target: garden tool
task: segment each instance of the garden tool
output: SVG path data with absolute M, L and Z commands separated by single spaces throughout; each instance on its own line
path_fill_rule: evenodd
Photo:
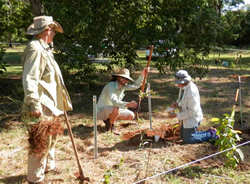
M 149 68 L 152 54 L 153 52 L 154 47 L 152 44 L 150 51 L 150 53 L 147 64 L 147 68 Z M 144 92 L 144 89 L 146 80 L 148 73 L 148 71 L 146 71 L 146 73 L 144 77 L 141 89 L 141 92 Z M 141 100 L 141 97 L 139 97 L 139 101 L 138 105 L 137 114 L 139 112 Z
M 66 111 L 65 110 L 64 115 L 65 117 L 68 130 L 72 144 L 75 154 L 76 157 L 79 170 L 79 173 L 76 173 L 75 176 L 79 179 L 83 181 L 87 181 L 90 182 L 90 179 L 88 177 L 84 177 L 83 171 L 79 158 L 78 154 L 74 141 L 72 132 L 70 124 L 68 118 Z

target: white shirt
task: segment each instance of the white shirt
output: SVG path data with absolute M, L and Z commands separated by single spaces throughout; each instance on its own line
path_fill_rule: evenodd
M 176 114 L 179 121 L 183 120 L 183 127 L 186 128 L 192 128 L 199 125 L 197 124 L 203 119 L 203 115 L 202 110 L 200 104 L 200 97 L 198 89 L 196 85 L 191 81 L 190 82 L 188 85 L 183 88 L 184 92 L 182 99 L 179 101 L 178 105 L 182 108 L 182 112 Z

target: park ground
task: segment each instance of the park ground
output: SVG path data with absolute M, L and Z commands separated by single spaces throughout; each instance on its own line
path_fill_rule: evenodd
M 85 176 L 89 177 L 92 183 L 132 183 L 147 177 L 152 176 L 218 152 L 218 147 L 208 142 L 190 145 L 184 145 L 177 141 L 162 139 L 158 142 L 148 141 L 152 143 L 143 145 L 139 143 L 145 142 L 147 137 L 139 134 L 129 140 L 124 140 L 122 136 L 117 136 L 109 132 L 104 132 L 104 122 L 97 120 L 97 135 L 98 154 L 96 159 L 94 153 L 93 110 L 93 95 L 99 96 L 104 85 L 110 78 L 110 73 L 100 76 L 99 83 L 88 92 L 82 92 L 71 94 L 74 110 L 68 113 L 75 141 Z M 28 135 L 25 122 L 21 121 L 20 116 L 23 95 L 21 81 L 21 67 L 20 58 L 24 47 L 18 47 L 14 49 L 8 49 L 5 58 L 10 64 L 7 73 L 0 77 L 0 183 L 27 183 L 26 179 L 28 144 Z M 200 130 L 206 130 L 212 126 L 219 126 L 211 122 L 211 118 L 220 117 L 226 113 L 230 114 L 232 106 L 236 104 L 235 129 L 241 129 L 240 112 L 240 101 L 235 102 L 236 91 L 239 86 L 238 76 L 245 76 L 242 80 L 242 106 L 244 127 L 242 137 L 242 142 L 249 141 L 250 97 L 249 98 L 250 84 L 249 76 L 250 52 L 241 51 L 242 59 L 234 68 L 214 65 L 217 52 L 205 60 L 209 65 L 209 74 L 201 80 L 194 79 L 199 89 L 204 117 Z M 225 167 L 225 155 L 219 155 L 203 160 L 166 174 L 147 180 L 147 183 L 243 183 L 249 183 L 250 171 L 250 148 L 248 144 L 241 148 L 246 158 L 234 169 Z M 165 109 L 177 98 L 178 90 L 173 84 L 173 72 L 169 71 L 161 76 L 154 66 L 153 60 L 148 78 L 153 90 L 151 95 L 152 109 L 152 125 L 154 129 L 164 126 L 176 124 L 176 119 L 169 119 Z M 56 163 L 62 174 L 57 175 L 47 174 L 45 178 L 45 183 L 81 183 L 73 174 L 79 171 L 66 126 L 64 125 L 64 134 L 59 137 L 56 149 Z M 139 115 L 140 121 L 117 121 L 117 127 L 123 134 L 149 128 L 148 99 L 143 98 Z M 224 60 L 233 61 L 237 53 L 236 51 L 219 55 Z M 138 99 L 138 91 L 126 93 L 125 100 Z M 145 51 L 137 51 L 140 57 L 139 61 L 145 63 Z M 135 71 L 132 78 L 137 78 L 141 71 Z

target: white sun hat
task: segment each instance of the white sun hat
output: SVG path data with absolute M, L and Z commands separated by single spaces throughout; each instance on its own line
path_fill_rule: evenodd
M 130 77 L 130 73 L 128 69 L 125 68 L 121 69 L 116 73 L 111 75 L 114 76 L 118 76 L 123 77 L 133 82 L 134 80 Z
M 63 33 L 63 29 L 61 25 L 58 22 L 54 21 L 53 22 L 53 17 L 51 16 L 38 16 L 33 19 L 33 23 L 29 26 L 26 32 L 27 35 L 37 35 L 41 33 L 47 28 L 52 25 L 54 28 L 56 32 Z

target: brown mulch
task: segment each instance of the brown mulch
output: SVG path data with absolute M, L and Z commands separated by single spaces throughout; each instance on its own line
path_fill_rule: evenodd
M 246 79 L 244 80 L 249 80 L 250 78 L 250 76 L 240 76 L 242 80 Z M 239 75 L 231 75 L 232 78 L 234 78 L 238 79 Z
M 63 128 L 61 125 L 61 123 L 58 118 L 57 118 L 52 121 L 42 121 L 36 124 L 32 125 L 30 129 L 29 130 L 29 139 L 28 139 L 30 146 L 30 153 L 40 155 L 45 153 L 48 147 L 49 141 L 49 136 L 52 135 L 63 134 Z
M 178 123 L 174 124 L 166 125 L 161 125 L 161 127 L 150 130 L 151 129 L 143 129 L 131 132 L 126 132 L 128 133 L 123 134 L 122 139 L 126 140 L 127 141 L 127 145 L 132 145 L 140 143 L 142 138 L 145 139 L 153 138 L 156 134 L 157 135 L 162 139 L 175 142 L 174 141 L 178 139 L 179 139 L 180 133 L 179 127 Z

